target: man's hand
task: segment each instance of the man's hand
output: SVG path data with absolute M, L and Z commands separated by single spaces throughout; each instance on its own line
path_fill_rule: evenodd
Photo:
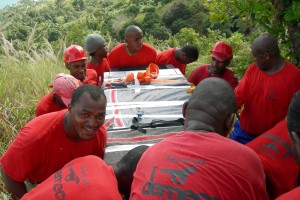
M 21 198 L 27 191 L 26 186 L 24 182 L 17 182 L 11 179 L 2 169 L 2 167 L 0 167 L 3 183 L 5 184 L 6 190 L 10 193 L 13 200 L 17 200 Z

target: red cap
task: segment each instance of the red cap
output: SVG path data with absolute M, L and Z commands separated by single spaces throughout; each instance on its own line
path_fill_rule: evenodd
M 68 107 L 69 103 L 70 104 L 74 90 L 81 85 L 82 85 L 80 81 L 72 76 L 72 75 L 61 73 L 59 74 L 57 74 L 53 83 L 53 91 L 59 96 L 60 96 L 64 104 Z
M 220 61 L 231 60 L 233 57 L 232 53 L 232 49 L 230 45 L 227 43 L 223 41 L 218 41 L 220 42 L 215 43 L 211 52 L 211 56 L 215 58 L 216 60 Z
M 72 45 L 66 49 L 64 53 L 64 62 L 66 63 L 73 62 L 81 60 L 83 60 L 87 59 L 87 57 L 85 53 L 83 48 L 81 46 L 77 45 Z

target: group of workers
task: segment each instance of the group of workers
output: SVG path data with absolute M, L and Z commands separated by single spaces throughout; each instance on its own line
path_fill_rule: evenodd
M 277 41 L 269 34 L 263 34 L 254 40 L 251 47 L 254 62 L 248 68 L 244 76 L 239 83 L 232 70 L 227 68 L 233 58 L 232 46 L 223 41 L 216 42 L 211 51 L 212 63 L 199 66 L 190 75 L 187 80 L 197 86 L 187 102 L 183 103 L 182 112 L 185 119 L 184 130 L 149 147 L 142 145 L 131 150 L 117 163 L 108 166 L 103 160 L 108 135 L 104 126 L 107 100 L 101 86 L 104 78 L 103 73 L 113 68 L 132 66 L 146 66 L 151 63 L 162 64 L 171 64 L 185 75 L 186 64 L 196 61 L 199 55 L 197 47 L 190 45 L 169 49 L 157 54 L 155 48 L 143 42 L 143 33 L 139 27 L 132 25 L 125 30 L 125 42 L 118 45 L 108 53 L 107 44 L 100 34 L 89 34 L 85 41 L 87 56 L 82 46 L 72 45 L 65 50 L 64 63 L 70 74 L 57 74 L 52 85 L 53 90 L 41 98 L 36 108 L 36 117 L 26 124 L 1 158 L 1 173 L 4 184 L 13 199 L 127 199 L 202 199 L 268 199 L 291 200 L 300 198 L 300 189 L 297 185 L 300 161 L 300 90 L 300 69 L 281 57 Z M 28 183 L 37 184 L 32 190 L 28 190 Z M 235 114 L 241 109 L 239 117 L 234 124 Z M 234 123 L 233 132 L 227 137 Z M 86 63 L 88 56 L 92 58 Z

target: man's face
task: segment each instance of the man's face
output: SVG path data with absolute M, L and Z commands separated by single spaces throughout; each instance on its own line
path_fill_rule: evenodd
M 252 51 L 251 51 L 254 61 L 259 68 L 260 69 L 264 71 L 268 70 L 268 68 L 266 64 L 267 58 L 267 54 L 265 53 L 263 53 L 258 50 L 254 47 L 252 47 Z
M 93 100 L 88 93 L 83 93 L 81 97 L 79 99 L 75 104 L 74 106 L 70 105 L 69 110 L 71 121 L 72 126 L 76 133 L 75 140 L 89 140 L 93 138 L 97 132 L 99 128 L 103 125 L 105 119 L 106 109 L 106 102 L 105 97 L 101 96 L 101 98 L 97 101 Z
M 78 61 L 67 63 L 66 64 L 67 69 L 69 69 L 71 75 L 75 77 L 77 79 L 81 81 L 84 81 L 86 77 L 86 60 L 80 60 Z
M 195 60 L 190 58 L 188 58 L 184 52 L 180 52 L 179 57 L 179 62 L 183 64 L 188 64 L 193 62 L 197 60 Z
M 104 46 L 96 50 L 96 54 L 100 57 L 102 58 L 106 58 L 108 53 L 108 48 L 106 43 L 105 42 Z
M 299 138 L 300 134 L 300 133 L 299 133 L 292 131 L 293 132 L 289 132 L 290 139 L 291 139 L 293 154 L 296 161 L 299 166 L 300 166 L 300 136 Z
M 132 33 L 127 35 L 125 39 L 126 42 L 128 46 L 128 48 L 132 49 L 136 51 L 139 51 L 141 49 L 142 45 L 143 34 L 140 32 L 136 32 L 138 33 Z
M 211 64 L 210 67 L 211 65 L 210 71 L 212 75 L 220 75 L 222 76 L 225 71 L 227 66 L 228 66 L 230 62 L 229 60 L 221 61 L 216 60 L 213 56 L 212 58 Z

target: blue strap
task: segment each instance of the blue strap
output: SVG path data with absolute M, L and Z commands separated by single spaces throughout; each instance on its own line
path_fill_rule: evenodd
M 240 121 L 239 120 L 236 120 L 235 124 L 234 122 L 234 128 L 232 133 L 229 138 L 243 144 L 246 144 L 256 138 L 256 136 L 254 135 L 252 135 L 246 132 L 242 129 L 240 125 Z

